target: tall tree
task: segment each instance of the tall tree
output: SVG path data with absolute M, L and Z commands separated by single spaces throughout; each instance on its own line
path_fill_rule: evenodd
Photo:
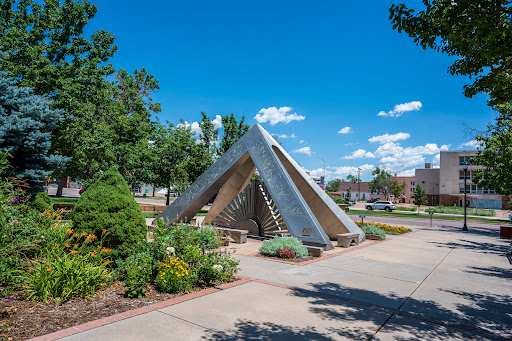
M 419 215 L 419 210 L 421 205 L 425 205 L 428 203 L 427 198 L 425 194 L 426 192 L 420 184 L 418 184 L 415 189 L 413 193 L 414 193 L 414 199 L 413 203 L 418 206 L 418 213 Z
M 350 174 L 348 175 L 347 176 L 347 181 L 350 182 L 356 183 L 358 182 L 358 178 L 357 177 Z
M 341 179 L 333 179 L 335 180 L 331 180 L 327 183 L 326 190 L 328 192 L 338 192 L 340 186 L 342 181 Z
M 204 153 L 204 157 L 203 172 L 211 166 L 215 160 L 217 156 L 218 150 L 217 146 L 218 136 L 218 129 L 216 129 L 213 123 L 208 115 L 201 111 L 202 120 L 199 124 L 201 131 L 200 136 L 198 140 L 203 149 Z
M 490 188 L 495 190 L 502 195 L 512 195 L 512 159 L 512 104 L 500 105 L 496 107 L 500 114 L 494 124 L 489 124 L 487 131 L 481 132 L 477 139 L 485 149 L 479 151 L 477 157 L 472 158 L 471 163 L 483 166 L 475 170 L 475 175 L 472 180 L 480 186 Z
M 369 183 L 369 189 L 371 193 L 375 193 L 384 195 L 386 200 L 387 200 L 390 194 L 391 175 L 384 170 L 378 167 L 371 173 L 374 177 Z
M 224 131 L 220 144 L 219 151 L 218 150 L 219 156 L 223 154 L 236 142 L 249 130 L 249 125 L 245 123 L 245 116 L 242 117 L 239 123 L 232 112 L 230 115 L 222 116 L 222 123 Z
M 405 182 L 401 183 L 397 182 L 396 180 L 392 180 L 390 183 L 390 191 L 391 195 L 393 195 L 395 199 L 400 199 L 402 195 L 402 193 L 406 185 Z
M 512 84 L 509 77 L 512 72 L 512 2 L 508 0 L 460 0 L 456 1 L 442 0 L 423 0 L 424 10 L 419 11 L 409 8 L 404 4 L 392 5 L 389 10 L 393 28 L 399 32 L 404 31 L 419 45 L 425 49 L 430 48 L 458 58 L 447 70 L 453 75 L 462 75 L 475 77 L 474 83 L 464 86 L 464 93 L 468 98 L 480 93 L 489 93 L 489 104 L 493 105 L 512 102 Z
M 61 167 L 66 160 L 63 156 L 50 154 L 51 140 L 51 133 L 63 119 L 59 111 L 50 109 L 50 101 L 38 95 L 34 95 L 32 89 L 25 87 L 19 87 L 12 85 L 12 80 L 6 76 L 6 72 L 0 71 L 0 150 L 7 150 L 13 157 L 11 170 L 16 176 L 28 179 L 33 193 L 41 190 L 46 180 L 55 168 Z

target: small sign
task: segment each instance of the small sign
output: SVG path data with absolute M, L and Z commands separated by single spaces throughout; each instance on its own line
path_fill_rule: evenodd
M 312 230 L 312 228 L 303 228 L 302 236 L 311 236 Z
M 359 215 L 360 218 L 365 218 L 367 216 L 365 215 Z
M 435 213 L 433 211 L 429 211 L 429 215 L 433 216 L 432 215 Z

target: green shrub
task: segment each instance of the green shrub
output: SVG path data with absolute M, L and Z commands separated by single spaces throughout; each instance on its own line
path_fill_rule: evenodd
M 146 296 L 145 288 L 147 284 L 151 282 L 153 270 L 153 258 L 149 252 L 138 252 L 131 255 L 123 261 L 116 261 L 117 268 L 116 271 L 116 278 L 124 281 L 127 289 L 125 293 L 128 298 L 136 298 Z
M 45 259 L 34 260 L 33 268 L 23 271 L 20 277 L 24 279 L 26 292 L 26 296 L 30 299 L 43 301 L 47 302 L 51 298 L 61 301 L 65 301 L 73 296 L 78 295 L 85 297 L 89 297 L 95 294 L 98 289 L 106 285 L 110 279 L 110 270 L 106 267 L 107 262 L 99 263 L 99 259 L 91 257 L 87 255 L 49 251 L 46 255 Z
M 342 197 L 338 197 L 335 199 L 335 203 L 338 204 L 344 204 L 345 202 L 343 198 Z
M 198 283 L 207 286 L 215 284 L 216 281 L 225 282 L 233 279 L 235 274 L 239 270 L 238 266 L 239 262 L 228 253 L 220 252 L 211 252 L 202 256 L 196 266 L 197 277 Z
M 364 224 L 359 226 L 363 231 L 366 234 L 372 234 L 379 235 L 381 240 L 383 240 L 386 238 L 386 234 L 383 229 L 377 226 L 367 225 L 368 224 Z
M 191 291 L 196 283 L 196 278 L 195 274 L 189 271 L 189 265 L 178 258 L 168 258 L 159 265 L 157 274 L 155 279 L 155 283 L 163 292 L 172 293 Z
M 48 209 L 53 210 L 52 202 L 51 199 L 46 192 L 41 192 L 37 193 L 36 198 L 32 204 L 33 207 L 39 212 L 43 212 L 47 210 Z
M 144 217 L 138 205 L 134 199 L 125 180 L 118 171 L 116 165 L 107 171 L 91 186 L 82 194 L 75 207 L 73 214 L 73 220 L 77 229 L 91 233 L 97 236 L 103 235 L 102 239 L 97 241 L 110 249 L 112 249 L 112 258 L 126 258 L 134 251 L 137 243 L 146 239 L 147 230 Z
M 215 227 L 207 225 L 195 230 L 191 230 L 191 242 L 205 249 L 210 250 L 214 249 L 219 247 L 221 243 L 221 239 L 219 233 Z
M 275 236 L 274 238 L 263 242 L 262 246 L 259 250 L 263 255 L 279 257 L 279 250 L 284 249 L 286 246 L 295 250 L 296 257 L 303 257 L 308 255 L 308 251 L 301 241 L 294 237 L 281 237 Z
M 417 209 L 418 208 L 412 207 L 400 206 L 396 206 L 396 210 L 399 211 L 416 211 Z

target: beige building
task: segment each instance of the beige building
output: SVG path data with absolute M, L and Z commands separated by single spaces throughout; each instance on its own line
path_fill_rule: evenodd
M 415 176 L 410 177 L 404 176 L 397 176 L 397 174 L 396 174 L 390 179 L 396 181 L 401 184 L 405 184 L 405 186 L 403 190 L 401 198 L 396 198 L 394 199 L 403 203 L 413 203 L 414 200 L 413 195 L 414 192 L 416 187 L 416 180 Z
M 504 205 L 502 196 L 493 190 L 479 186 L 472 182 L 474 174 L 474 169 L 481 167 L 477 165 L 469 165 L 465 179 L 463 165 L 470 162 L 471 157 L 478 155 L 476 150 L 470 151 L 446 151 L 440 153 L 440 168 L 431 168 L 431 164 L 426 164 L 425 169 L 416 169 L 416 180 L 426 189 L 426 193 L 429 205 L 458 206 L 463 206 L 464 194 L 464 179 L 467 183 L 466 187 L 467 203 L 468 207 L 502 209 Z

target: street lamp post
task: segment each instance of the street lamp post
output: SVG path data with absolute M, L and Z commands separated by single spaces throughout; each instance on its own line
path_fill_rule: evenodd
M 463 231 L 468 231 L 467 222 L 466 224 L 467 210 L 467 175 L 469 164 L 470 163 L 466 162 L 463 164 L 464 176 L 464 220 Z
M 319 156 L 319 157 L 323 162 L 324 166 L 323 170 L 324 168 L 324 191 L 326 190 L 325 179 L 326 174 L 326 170 L 325 161 L 322 156 Z

